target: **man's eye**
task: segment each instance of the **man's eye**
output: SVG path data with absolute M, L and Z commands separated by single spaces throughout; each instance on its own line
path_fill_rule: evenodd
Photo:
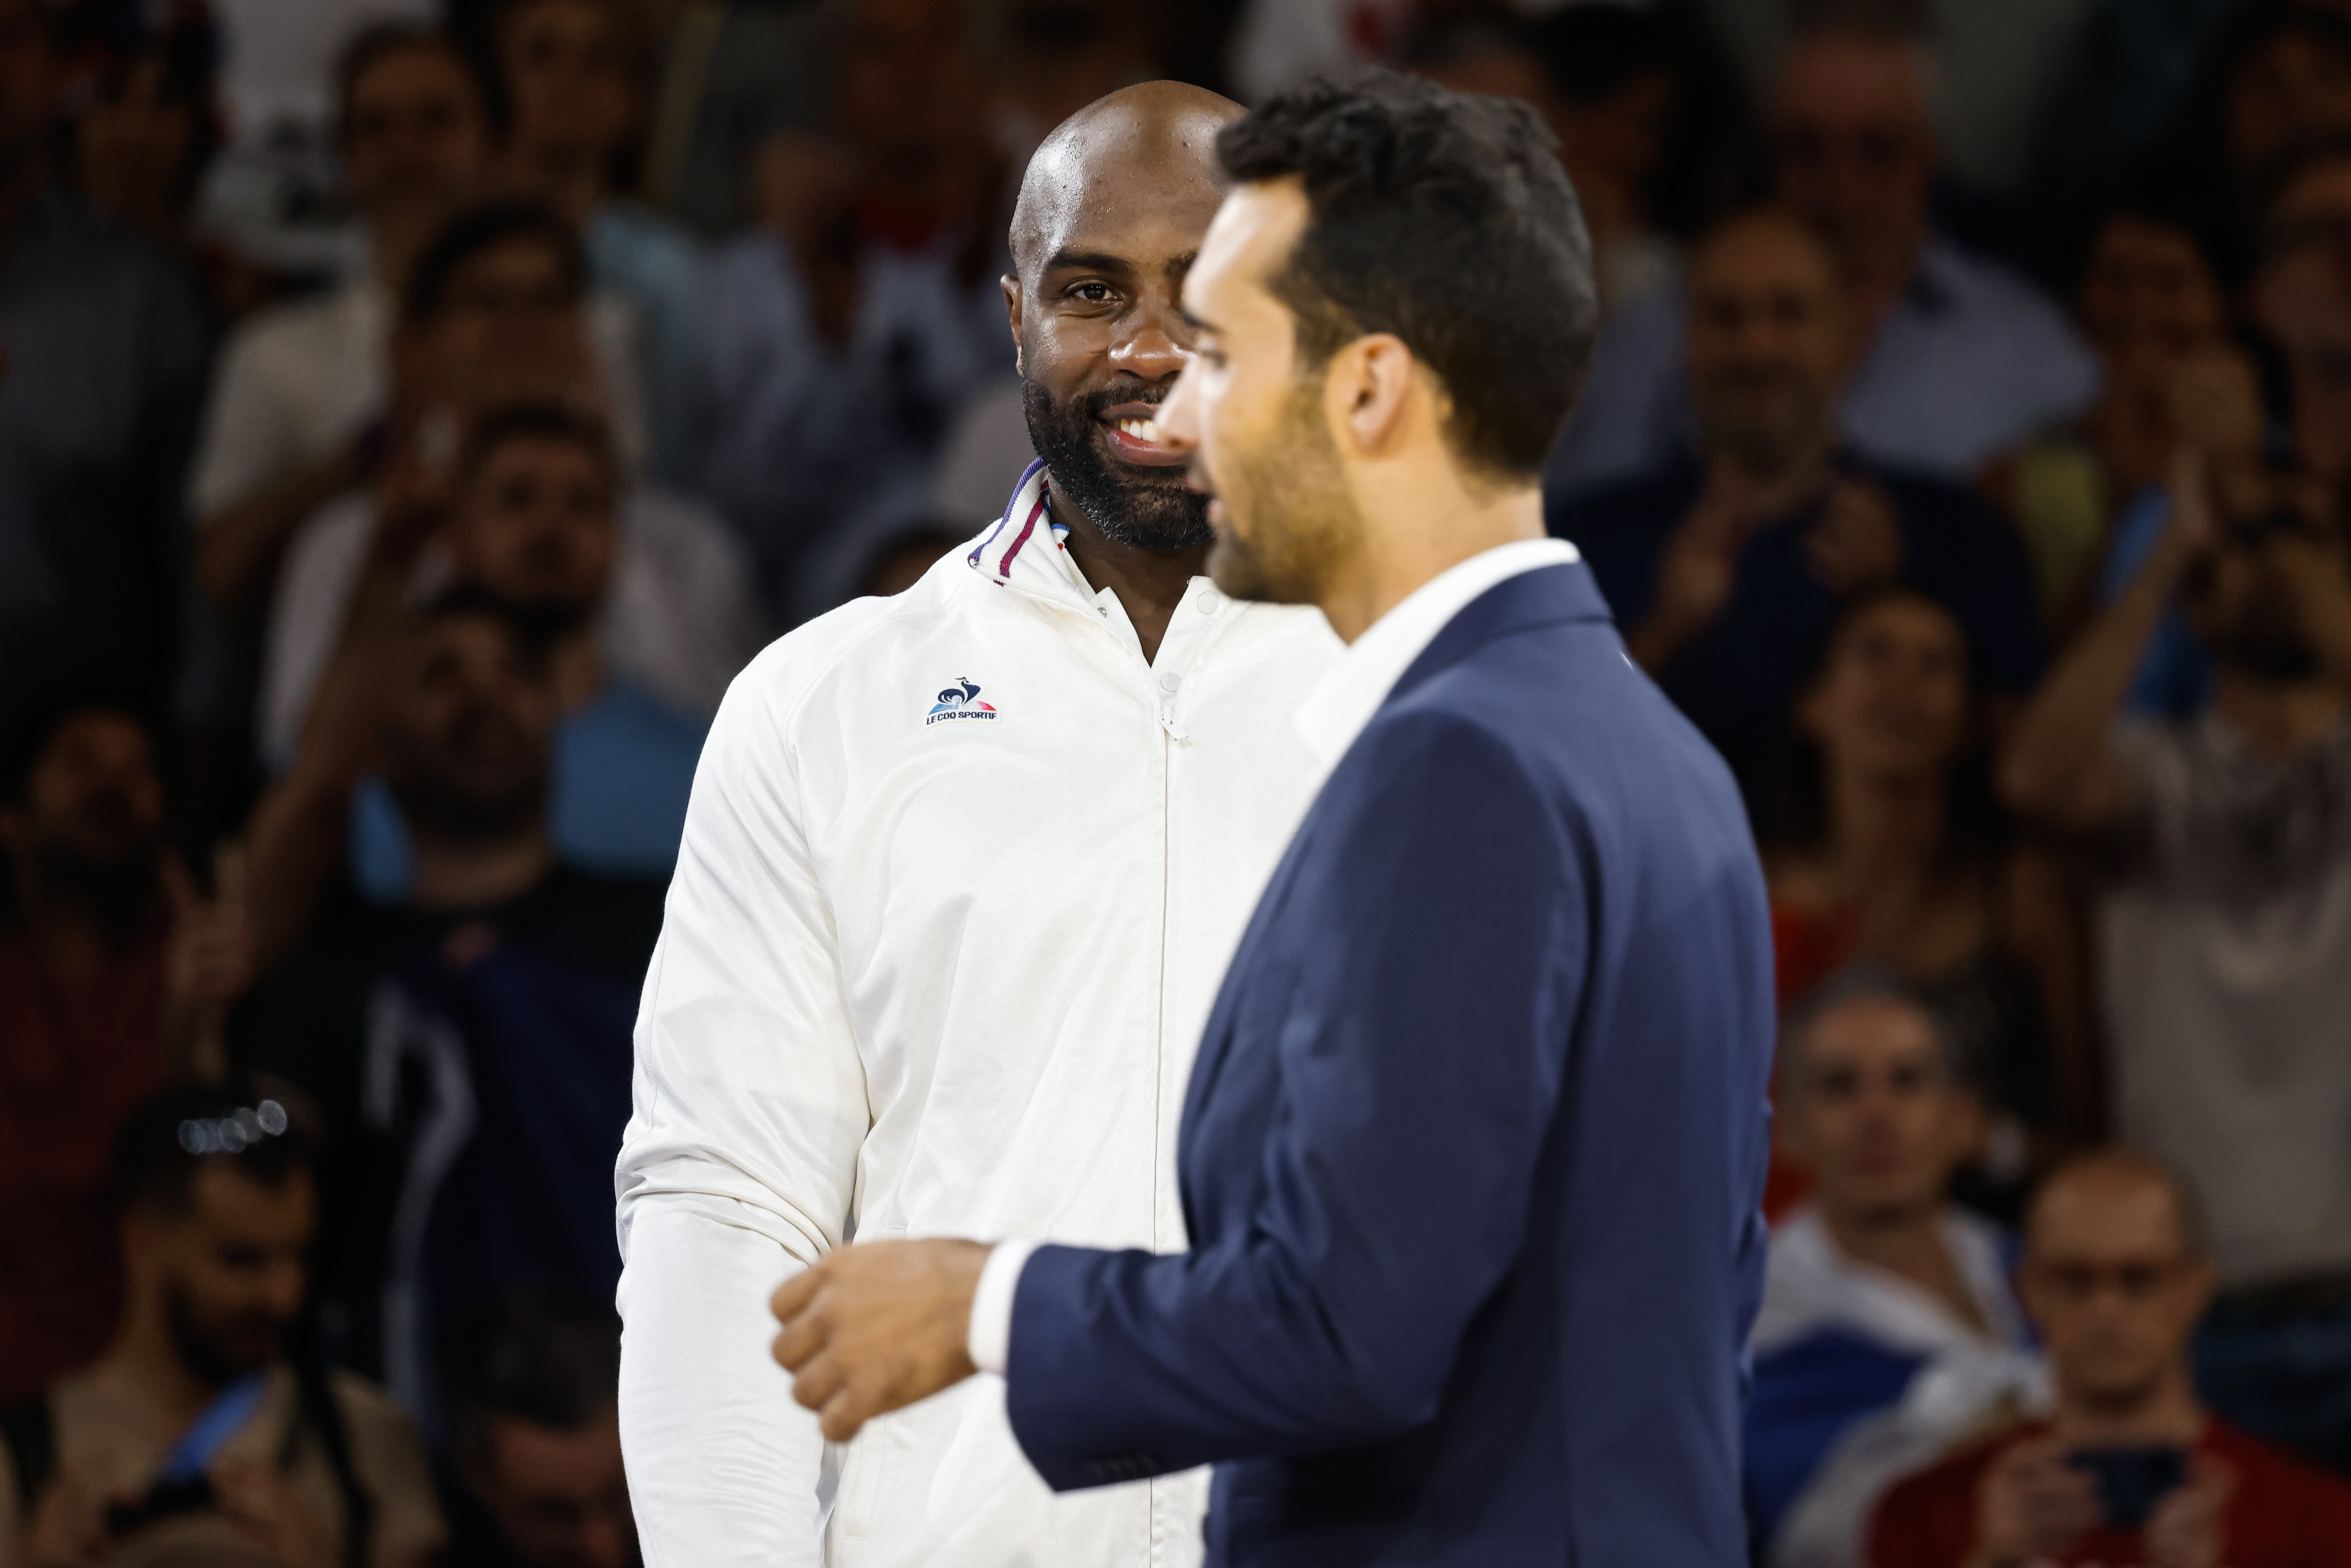
M 1113 291 L 1106 284 L 1096 282 L 1077 285 L 1071 291 L 1072 297 L 1089 303 L 1107 303 L 1114 298 Z

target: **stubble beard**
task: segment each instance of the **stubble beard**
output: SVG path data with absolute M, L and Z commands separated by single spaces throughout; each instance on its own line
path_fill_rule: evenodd
M 1219 590 L 1238 601 L 1284 604 L 1318 603 L 1343 561 L 1359 549 L 1363 525 L 1347 490 L 1335 445 L 1323 422 L 1320 383 L 1301 382 L 1288 399 L 1277 430 L 1260 445 L 1230 455 L 1217 486 L 1228 518 L 1209 555 L 1208 572 Z M 1246 517 L 1250 537 L 1244 537 L 1237 524 Z

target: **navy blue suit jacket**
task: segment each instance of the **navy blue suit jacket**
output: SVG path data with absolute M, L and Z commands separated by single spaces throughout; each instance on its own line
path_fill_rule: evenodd
M 1212 1564 L 1587 1564 L 1729 1568 L 1746 1562 L 1738 1451 L 1744 1343 L 1761 1291 L 1772 996 L 1766 895 L 1738 793 L 1720 758 L 1628 661 L 1587 569 L 1576 563 L 1508 579 L 1463 610 L 1414 664 L 1336 768 L 1269 883 L 1212 1011 L 1184 1110 L 1178 1166 L 1192 1251 L 1176 1257 L 1044 1247 L 1019 1279 L 1008 1367 L 1010 1422 L 1038 1471 L 1062 1490 L 1218 1462 L 1207 1531 Z

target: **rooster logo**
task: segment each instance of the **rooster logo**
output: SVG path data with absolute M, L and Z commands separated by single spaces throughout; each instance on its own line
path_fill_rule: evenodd
M 958 684 L 938 692 L 935 705 L 927 713 L 925 722 L 927 726 L 948 720 L 991 720 L 999 716 L 996 707 L 979 698 L 980 687 L 967 677 L 958 677 Z

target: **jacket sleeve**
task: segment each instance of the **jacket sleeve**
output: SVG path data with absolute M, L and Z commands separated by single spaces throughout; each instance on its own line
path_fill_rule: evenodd
M 1278 1088 L 1261 1149 L 1221 1149 L 1215 1083 L 1195 1092 L 1186 1124 L 1187 1176 L 1195 1156 L 1259 1162 L 1253 1210 L 1211 1218 L 1196 1250 L 1175 1257 L 1046 1247 L 1029 1260 L 1015 1294 L 1007 1396 L 1016 1436 L 1046 1480 L 1061 1490 L 1228 1459 L 1322 1451 L 1390 1438 L 1433 1417 L 1466 1328 L 1520 1251 L 1533 1176 L 1560 1092 L 1586 965 L 1588 859 L 1566 811 L 1545 799 L 1501 739 L 1467 721 L 1416 714 L 1385 718 L 1360 740 L 1309 820 L 1290 875 L 1277 879 L 1237 959 L 1217 1017 L 1237 1019 L 1224 1058 L 1278 1051 Z M 1217 1071 L 1216 1023 L 1199 1071 Z M 1265 985 L 1281 988 L 1270 1006 L 1247 993 Z
M 864 1078 L 842 991 L 831 925 L 806 851 L 772 651 L 734 685 L 715 722 L 697 769 L 679 858 L 637 1022 L 632 1113 L 616 1168 L 624 1330 L 621 1412 L 632 1494 L 650 1568 L 815 1564 L 819 1560 L 819 1474 L 824 1450 L 813 1416 L 791 1403 L 786 1376 L 769 1357 L 766 1297 L 785 1277 L 840 1243 L 851 1207 L 857 1154 L 870 1124 Z

